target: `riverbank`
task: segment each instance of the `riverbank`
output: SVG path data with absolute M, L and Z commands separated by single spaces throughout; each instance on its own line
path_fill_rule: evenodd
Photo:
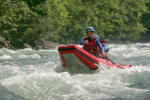
M 14 49 L 13 45 L 12 47 L 11 45 L 9 41 L 8 41 L 4 38 L 0 36 L 0 48 L 3 48 Z
M 19 49 L 30 48 L 38 50 L 45 49 L 47 49 L 52 48 L 57 46 L 59 44 L 49 41 L 39 41 L 35 43 L 35 46 L 31 46 L 31 45 L 25 43 L 23 44 L 24 46 L 23 47 L 25 48 L 15 48 L 15 47 L 11 45 L 11 43 L 4 38 L 0 36 L 0 48 L 6 48 L 16 50 L 14 49 Z
M 45 49 L 55 48 L 55 47 L 59 45 L 59 43 L 55 43 L 50 41 L 44 41 L 46 40 L 40 41 L 35 42 L 34 46 L 26 43 L 21 44 L 24 46 L 20 46 L 23 48 L 17 48 L 12 45 L 11 44 L 11 43 L 1 36 L 0 37 L 0 48 L 6 48 L 14 50 L 19 49 L 30 48 L 38 50 Z M 107 44 L 113 44 L 111 43 L 116 44 L 125 44 L 138 43 L 136 42 L 141 43 L 145 43 L 150 42 L 149 39 L 148 39 L 144 37 L 143 38 L 136 41 L 132 41 L 126 40 L 125 41 L 117 40 L 111 41 L 113 40 L 107 40 L 106 38 Z M 69 43 L 72 44 L 79 44 L 77 43 Z

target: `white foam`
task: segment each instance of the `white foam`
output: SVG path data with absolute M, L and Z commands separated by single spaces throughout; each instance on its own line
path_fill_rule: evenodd
M 30 57 L 36 59 L 40 59 L 41 57 L 41 56 L 37 54 L 34 54 L 30 55 Z
M 22 54 L 17 57 L 21 58 L 25 58 L 29 57 L 25 54 Z
M 0 58 L 1 59 L 11 59 L 12 57 L 8 55 L 2 55 Z
M 32 100 L 43 99 L 47 100 L 52 98 L 57 100 L 58 98 L 63 100 L 72 99 L 78 100 L 79 99 L 87 100 L 106 99 L 124 98 L 127 99 L 137 99 L 138 95 L 145 95 L 148 90 L 147 88 L 138 88 L 138 82 L 141 83 L 144 81 L 143 86 L 149 84 L 149 80 L 150 66 L 141 64 L 142 65 L 137 65 L 139 59 L 135 58 L 141 56 L 146 57 L 150 57 L 149 52 L 150 48 L 146 46 L 150 46 L 150 43 L 145 44 L 141 44 L 137 43 L 137 44 L 124 45 L 120 44 L 119 45 L 111 44 L 110 46 L 111 48 L 109 53 L 114 57 L 119 58 L 120 62 L 123 59 L 127 60 L 131 58 L 133 58 L 134 62 L 133 66 L 131 68 L 127 69 L 110 68 L 110 69 L 104 68 L 107 66 L 100 65 L 105 69 L 98 72 L 94 73 L 90 74 L 91 73 L 84 74 L 80 73 L 76 74 L 72 74 L 67 71 L 56 72 L 55 68 L 59 66 L 61 68 L 57 53 L 53 55 L 55 56 L 47 55 L 47 53 L 52 52 L 57 52 L 57 49 L 43 50 L 21 49 L 23 50 L 13 51 L 13 54 L 8 52 L 1 52 L 6 56 L 1 56 L 0 59 L 10 59 L 15 58 L 11 63 L 11 65 L 0 65 L 0 81 L 4 87 L 16 94 L 25 98 Z M 17 59 L 16 61 L 16 57 L 21 58 L 32 58 L 36 61 L 41 63 L 33 63 L 23 62 L 23 64 Z M 139 50 L 141 46 L 144 48 Z M 135 88 L 131 86 L 135 84 Z M 128 63 L 129 64 L 131 62 L 130 59 Z M 42 57 L 39 55 L 42 53 Z M 145 76 L 145 72 L 146 74 L 148 76 Z

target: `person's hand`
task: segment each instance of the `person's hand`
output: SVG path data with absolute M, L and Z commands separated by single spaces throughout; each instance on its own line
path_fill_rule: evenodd
M 88 45 L 86 44 L 89 44 L 87 39 L 86 41 L 85 39 L 84 44 Z

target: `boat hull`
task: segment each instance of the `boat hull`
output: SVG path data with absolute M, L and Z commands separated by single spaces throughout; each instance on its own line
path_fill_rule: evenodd
M 69 66 L 73 66 L 71 65 L 75 63 L 81 66 L 85 66 L 93 70 L 95 70 L 100 67 L 97 65 L 103 64 L 107 66 L 108 68 L 113 67 L 117 66 L 116 67 L 118 68 L 125 69 L 126 66 L 129 67 L 131 66 L 125 65 L 123 65 L 115 64 L 110 61 L 106 58 L 101 57 L 97 57 L 84 50 L 76 45 L 70 44 L 72 45 L 63 45 L 59 46 L 58 50 L 59 52 L 60 57 L 62 64 L 62 66 L 66 67 Z

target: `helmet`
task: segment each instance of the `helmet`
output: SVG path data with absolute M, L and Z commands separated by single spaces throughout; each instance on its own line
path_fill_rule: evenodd
M 86 32 L 87 34 L 90 30 L 90 32 L 95 32 L 95 29 L 92 27 L 88 27 L 86 28 Z

